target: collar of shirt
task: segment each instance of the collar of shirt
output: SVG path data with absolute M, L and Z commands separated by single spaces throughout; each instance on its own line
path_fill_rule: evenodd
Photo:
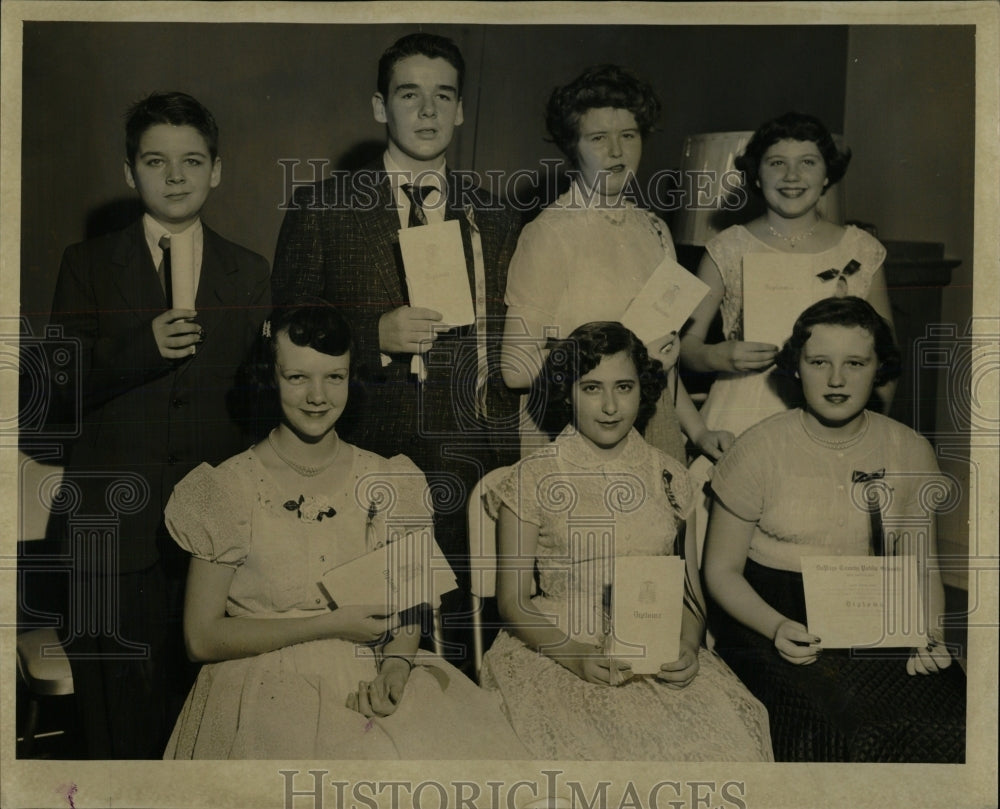
M 423 208 L 430 224 L 444 222 L 446 207 L 443 191 L 446 185 L 445 176 L 446 166 L 443 160 L 439 167 L 425 169 L 415 175 L 411 172 L 401 168 L 393 161 L 389 153 L 385 151 L 383 163 L 392 189 L 401 228 L 407 228 L 410 204 L 409 198 L 402 189 L 403 184 L 415 182 L 422 187 L 430 187 L 435 190 L 425 193 Z
M 162 250 L 159 245 L 160 239 L 165 235 L 170 236 L 174 235 L 149 215 L 145 213 L 142 220 L 146 241 L 151 253 L 154 268 L 159 266 L 162 259 Z M 200 273 L 203 250 L 203 227 L 199 218 L 182 232 L 192 231 L 195 255 L 195 273 Z

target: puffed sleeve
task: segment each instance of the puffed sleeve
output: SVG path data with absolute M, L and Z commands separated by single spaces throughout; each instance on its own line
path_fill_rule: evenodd
M 216 468 L 204 463 L 193 470 L 176 485 L 165 509 L 166 527 L 177 544 L 197 558 L 234 567 L 242 565 L 250 551 L 253 480 L 241 473 L 240 467 L 229 461 Z
M 886 468 L 886 480 L 894 491 L 886 509 L 885 518 L 922 516 L 948 511 L 956 506 L 961 498 L 960 489 L 955 480 L 941 472 L 934 449 L 928 440 L 909 428 L 896 429 L 894 454 L 899 460 L 895 461 L 894 468 Z
M 494 485 L 484 488 L 483 496 L 487 511 L 494 519 L 498 519 L 501 505 L 505 505 L 522 521 L 538 525 L 542 525 L 542 512 L 538 497 L 539 471 L 538 457 L 528 457 L 517 464 Z
M 416 525 L 431 525 L 433 521 L 432 496 L 425 475 L 410 458 L 404 455 L 398 455 L 387 459 L 384 472 L 386 482 L 390 485 L 396 500 L 394 515 Z M 446 491 L 438 493 L 441 497 L 450 499 L 460 496 L 457 492 Z
M 539 218 L 525 226 L 518 240 L 517 246 L 509 266 L 505 300 L 508 307 L 508 315 L 521 316 L 541 324 L 554 324 L 557 304 L 565 295 L 569 257 L 555 228 L 547 224 L 550 214 L 542 213 Z
M 749 521 L 758 521 L 764 512 L 767 467 L 774 462 L 769 453 L 767 442 L 757 426 L 742 434 L 719 461 L 713 474 L 711 484 L 714 497 L 740 518 Z

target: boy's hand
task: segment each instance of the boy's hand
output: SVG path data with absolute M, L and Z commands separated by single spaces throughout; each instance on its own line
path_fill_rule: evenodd
M 436 336 L 434 326 L 442 321 L 442 314 L 429 308 L 403 306 L 381 315 L 378 326 L 380 351 L 387 353 L 403 353 L 418 354 L 427 351 Z
M 202 327 L 193 321 L 197 314 L 196 310 L 180 309 L 169 309 L 152 320 L 152 330 L 160 355 L 166 359 L 182 359 L 195 354 L 197 345 L 203 341 L 204 335 Z

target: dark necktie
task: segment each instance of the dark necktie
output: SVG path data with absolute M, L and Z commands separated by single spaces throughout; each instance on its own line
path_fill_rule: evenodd
M 162 251 L 162 257 L 158 269 L 158 273 L 161 285 L 166 299 L 167 309 L 172 308 L 171 264 L 170 253 L 170 235 L 164 235 L 159 240 L 158 245 Z
M 401 186 L 403 190 L 410 202 L 410 207 L 408 219 L 408 227 L 415 227 L 428 224 L 426 213 L 423 208 L 423 203 L 427 194 L 434 189 L 430 186 L 415 186 L 411 183 L 406 183 Z

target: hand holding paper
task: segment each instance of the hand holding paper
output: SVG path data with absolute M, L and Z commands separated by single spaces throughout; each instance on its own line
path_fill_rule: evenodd
M 475 315 L 459 221 L 449 220 L 442 223 L 399 230 L 399 239 L 405 272 L 410 304 L 414 307 L 434 310 L 448 326 L 460 326 L 474 323 Z

